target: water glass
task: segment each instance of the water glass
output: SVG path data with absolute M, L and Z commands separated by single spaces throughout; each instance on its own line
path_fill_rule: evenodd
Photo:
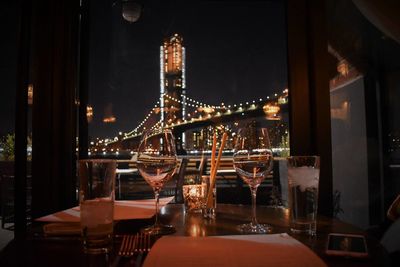
M 293 156 L 287 158 L 288 168 L 288 184 L 289 198 L 290 220 L 290 228 L 293 233 L 307 233 L 310 235 L 316 235 L 316 221 L 317 215 L 318 193 L 320 166 L 320 158 L 317 156 Z
M 114 211 L 116 162 L 113 160 L 79 160 L 78 169 L 78 174 L 80 182 L 79 198 L 80 208 L 80 221 L 84 252 L 90 254 L 108 253 L 112 250 L 113 238 L 113 219 Z

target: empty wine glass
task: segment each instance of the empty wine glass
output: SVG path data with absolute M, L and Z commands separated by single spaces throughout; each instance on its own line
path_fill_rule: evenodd
M 256 196 L 258 187 L 263 181 L 271 170 L 273 166 L 273 157 L 267 130 L 266 128 L 259 128 L 254 126 L 250 126 L 239 130 L 236 141 L 233 158 L 235 169 L 238 175 L 242 178 L 244 182 L 248 184 L 251 191 L 252 201 L 252 218 L 250 223 L 244 224 L 238 226 L 239 230 L 244 233 L 266 233 L 271 231 L 271 225 L 259 224 L 256 217 Z
M 157 131 L 159 132 L 149 131 L 143 135 L 138 151 L 137 167 L 140 173 L 146 181 L 153 189 L 155 196 L 156 203 L 155 207 L 156 209 L 155 222 L 152 226 L 142 229 L 142 232 L 148 233 L 154 235 L 160 235 L 172 233 L 175 231 L 174 227 L 170 225 L 164 225 L 160 223 L 158 219 L 159 207 L 159 194 L 165 183 L 172 177 L 175 172 L 177 163 L 177 159 L 174 138 L 172 132 L 169 130 Z

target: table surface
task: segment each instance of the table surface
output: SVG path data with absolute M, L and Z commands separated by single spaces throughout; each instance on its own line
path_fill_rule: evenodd
M 116 257 L 121 241 L 120 235 L 136 233 L 140 228 L 152 223 L 153 220 L 116 221 L 114 231 L 116 235 L 114 247 L 114 252 L 107 256 L 103 255 L 92 256 L 84 255 L 79 237 L 44 237 L 41 231 L 43 224 L 35 223 L 30 230 L 31 234 L 24 242 L 14 242 L 4 249 L 0 258 L 0 266 L 121 266 L 136 266 L 130 261 Z M 383 266 L 387 261 L 386 255 L 378 241 L 367 238 L 367 243 L 370 256 L 368 259 L 355 259 L 327 256 L 324 252 L 328 233 L 342 233 L 365 234 L 362 230 L 340 221 L 322 216 L 318 217 L 317 232 L 317 237 L 310 237 L 306 235 L 294 235 L 290 233 L 288 225 L 289 221 L 289 214 L 288 209 L 257 206 L 257 215 L 259 223 L 267 223 L 273 225 L 273 233 L 279 233 L 286 232 L 310 248 L 316 253 L 330 266 Z M 161 222 L 171 224 L 177 229 L 173 235 L 182 236 L 203 236 L 226 235 L 237 235 L 241 233 L 235 227 L 239 224 L 248 222 L 251 217 L 251 207 L 244 205 L 218 204 L 216 218 L 211 220 L 203 219 L 200 213 L 185 213 L 183 204 L 169 204 L 161 210 Z

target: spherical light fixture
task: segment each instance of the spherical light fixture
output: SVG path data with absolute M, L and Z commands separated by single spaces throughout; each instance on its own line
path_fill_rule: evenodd
M 125 20 L 131 23 L 133 23 L 137 21 L 140 17 L 142 9 L 142 5 L 134 1 L 130 0 L 122 0 L 122 15 Z

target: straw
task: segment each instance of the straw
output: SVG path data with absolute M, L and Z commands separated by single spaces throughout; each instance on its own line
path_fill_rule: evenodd
M 215 185 L 216 179 L 215 177 L 218 169 L 219 168 L 220 160 L 222 156 L 222 152 L 227 138 L 227 134 L 225 133 L 224 132 L 222 139 L 217 158 L 215 165 L 214 163 L 214 168 L 212 168 L 210 178 L 210 184 L 207 197 L 207 206 L 208 208 L 212 207 L 213 200 L 212 193 L 214 192 L 212 192 Z
M 216 144 L 216 134 L 214 131 L 213 140 L 212 147 L 211 162 L 211 166 L 210 175 L 215 167 L 215 160 Z

